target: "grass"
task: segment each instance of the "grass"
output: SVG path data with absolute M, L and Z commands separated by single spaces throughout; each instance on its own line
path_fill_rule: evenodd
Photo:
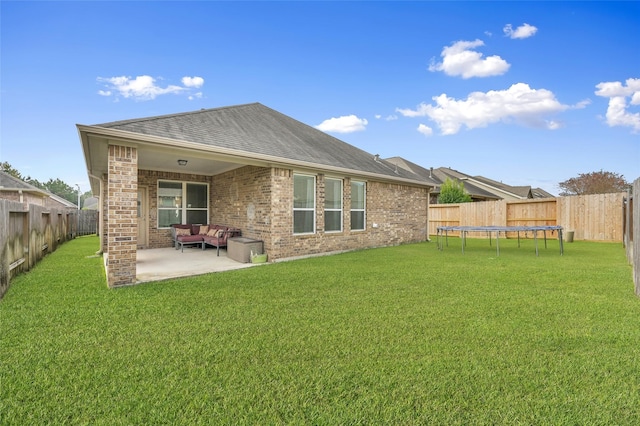
M 565 245 L 565 256 L 559 256 L 555 240 L 536 257 L 532 241 L 524 241 L 519 250 L 513 240 L 500 240 L 500 258 L 486 240 L 470 240 L 463 256 L 457 239 L 449 239 L 450 246 L 440 253 L 434 242 L 368 250 L 110 290 L 106 288 L 101 259 L 91 256 L 99 247 L 96 237 L 84 237 L 65 244 L 30 272 L 16 278 L 0 305 L 0 425 L 45 424 L 123 425 L 128 424 L 527 424 L 638 424 L 640 420 L 640 300 L 634 296 L 631 270 L 620 244 L 577 242 Z

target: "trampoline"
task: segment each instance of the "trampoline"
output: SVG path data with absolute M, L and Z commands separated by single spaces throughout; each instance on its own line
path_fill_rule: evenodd
M 489 237 L 489 243 L 492 244 L 492 234 L 495 233 L 497 254 L 499 257 L 499 236 L 501 232 L 505 232 L 505 238 L 507 232 L 516 232 L 518 240 L 518 247 L 520 247 L 520 233 L 525 231 L 525 235 L 529 232 L 533 233 L 535 244 L 536 257 L 539 255 L 538 244 L 538 232 L 543 232 L 545 248 L 547 248 L 547 232 L 558 232 L 558 236 L 560 251 L 560 255 L 563 255 L 563 241 L 562 232 L 563 228 L 560 226 L 441 226 L 437 228 L 437 245 L 439 250 L 443 251 L 443 241 L 448 247 L 448 231 L 459 231 L 462 243 L 462 253 L 464 253 L 464 248 L 466 244 L 466 237 L 468 232 L 485 232 Z

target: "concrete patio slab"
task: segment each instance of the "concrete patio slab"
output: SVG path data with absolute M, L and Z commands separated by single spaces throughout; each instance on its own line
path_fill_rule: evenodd
M 216 255 L 216 249 L 203 250 L 199 247 L 185 247 L 184 252 L 173 248 L 147 249 L 137 251 L 136 277 L 137 283 L 156 281 L 174 278 L 198 275 L 244 268 L 259 265 L 250 263 L 241 263 L 228 258 L 226 250 L 220 250 L 220 256 Z

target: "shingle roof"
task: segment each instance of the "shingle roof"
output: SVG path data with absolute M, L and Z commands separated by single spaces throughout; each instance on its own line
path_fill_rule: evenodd
M 0 171 L 0 189 L 5 190 L 20 190 L 43 194 L 45 196 L 46 192 L 34 186 L 3 171 Z
M 465 189 L 472 197 L 476 199 L 480 198 L 485 199 L 499 199 L 496 195 L 479 187 L 468 181 L 463 179 L 469 176 L 449 168 L 426 169 L 401 157 L 393 157 L 386 160 L 401 167 L 411 171 L 436 185 L 437 187 L 432 193 L 436 194 L 439 193 L 439 186 L 443 184 L 446 178 L 450 178 L 459 180 L 463 180 L 463 184 Z
M 532 192 L 533 198 L 555 198 L 555 195 L 552 194 L 546 191 L 541 188 L 532 188 Z
M 428 170 L 423 167 L 416 164 L 401 157 L 392 157 L 384 160 L 390 163 L 396 165 L 401 168 L 409 171 L 421 177 L 430 183 L 434 185 L 438 185 L 442 183 L 437 178 L 432 172 L 434 170 Z
M 248 104 L 167 115 L 99 124 L 94 126 L 153 136 L 229 149 L 328 166 L 368 172 L 396 178 L 403 178 L 418 181 L 425 181 L 421 177 L 381 159 L 376 161 L 373 155 L 259 103 Z
M 525 198 L 531 198 L 530 195 L 532 196 L 531 191 L 531 186 L 512 186 L 481 176 L 474 176 L 473 178 L 478 181 L 486 184 L 503 190 L 519 196 Z
M 496 199 L 500 198 L 495 194 L 479 186 L 468 180 L 470 176 L 450 168 L 440 167 L 434 170 L 434 173 L 438 178 L 441 184 L 448 178 L 462 181 L 465 189 L 473 198 Z
M 0 191 L 21 191 L 38 195 L 43 198 L 49 197 L 65 207 L 69 207 L 76 208 L 75 204 L 48 191 L 39 188 L 0 170 Z

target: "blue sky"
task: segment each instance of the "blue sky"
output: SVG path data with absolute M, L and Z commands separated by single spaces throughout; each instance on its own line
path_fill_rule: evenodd
M 1 2 L 0 161 L 8 161 L 24 175 L 43 181 L 53 178 L 90 190 L 76 124 L 90 124 L 255 102 L 261 103 L 380 157 L 401 156 L 426 168 L 446 166 L 471 175 L 481 175 L 513 185 L 531 185 L 558 194 L 558 183 L 582 173 L 603 170 L 621 174 L 630 182 L 640 177 L 640 2 L 86 2 Z

